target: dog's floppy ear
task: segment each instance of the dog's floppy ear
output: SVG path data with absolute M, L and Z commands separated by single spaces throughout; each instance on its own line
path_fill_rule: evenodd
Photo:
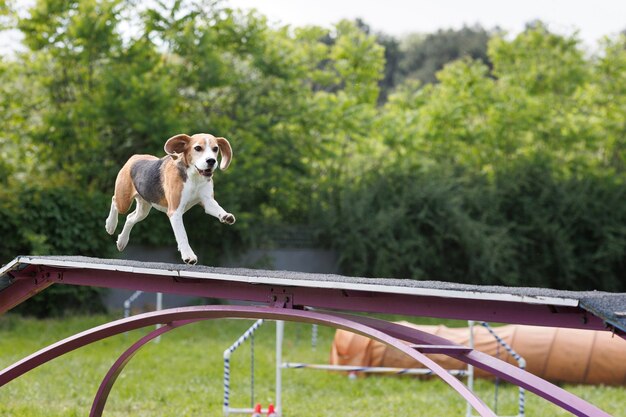
M 191 137 L 186 134 L 178 134 L 168 139 L 164 146 L 164 151 L 174 159 L 177 159 L 178 155 L 184 153 L 186 147 L 189 143 L 191 141 Z
M 232 149 L 230 143 L 224 137 L 216 138 L 218 146 L 222 155 L 220 165 L 220 170 L 226 170 L 230 164 L 232 157 Z

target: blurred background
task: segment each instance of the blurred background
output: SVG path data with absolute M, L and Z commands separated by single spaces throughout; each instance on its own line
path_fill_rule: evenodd
M 228 228 L 195 207 L 184 218 L 192 245 L 202 264 L 341 273 L 348 275 L 442 280 L 467 283 L 551 287 L 560 289 L 626 291 L 626 20 L 620 2 L 599 1 L 582 9 L 578 2 L 529 2 L 532 8 L 491 2 L 434 5 L 423 2 L 310 2 L 80 0 L 0 1 L 0 236 L 0 263 L 6 263 L 18 255 L 64 254 L 180 262 L 168 218 L 156 211 L 133 229 L 128 250 L 120 255 L 104 227 L 117 171 L 134 152 L 162 155 L 164 141 L 175 134 L 206 132 L 229 138 L 235 155 L 230 169 L 215 176 L 216 200 L 238 220 Z M 54 287 L 24 305 L 27 310 L 45 316 L 60 305 L 90 310 L 101 308 L 99 290 Z

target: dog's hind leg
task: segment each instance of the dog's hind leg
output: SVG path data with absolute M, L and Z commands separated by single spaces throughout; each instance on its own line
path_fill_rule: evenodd
M 118 212 L 116 204 L 115 196 L 113 196 L 110 211 L 105 224 L 105 228 L 108 234 L 113 235 L 117 227 L 118 221 Z
M 123 251 L 128 243 L 130 233 L 134 225 L 142 220 L 146 218 L 150 211 L 151 207 L 150 203 L 138 196 L 135 197 L 136 205 L 135 210 L 127 216 L 122 232 L 119 235 L 117 241 L 117 247 L 119 251 Z
M 133 199 L 137 196 L 137 192 L 134 186 L 131 176 L 131 169 L 137 157 L 133 155 L 122 168 L 116 177 L 114 194 L 112 200 L 110 211 L 105 224 L 106 232 L 112 235 L 114 234 L 118 223 L 118 215 L 127 213 L 132 203 Z

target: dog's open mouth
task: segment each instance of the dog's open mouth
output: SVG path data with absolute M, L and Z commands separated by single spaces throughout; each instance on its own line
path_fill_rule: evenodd
M 213 170 L 209 168 L 209 169 L 202 170 L 196 167 L 200 175 L 207 177 L 211 177 L 213 173 Z

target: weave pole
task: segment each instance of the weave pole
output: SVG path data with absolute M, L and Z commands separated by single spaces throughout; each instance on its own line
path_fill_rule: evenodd
M 264 321 L 263 319 L 259 319 L 245 332 L 227 349 L 225 350 L 223 355 L 224 361 L 224 377 L 223 382 L 224 390 L 223 409 L 226 416 L 232 411 L 229 406 L 230 402 L 230 358 L 233 352 L 249 338 L 253 335 L 256 330 L 262 325 Z
M 526 362 L 524 358 L 515 351 L 512 347 L 496 334 L 494 330 L 485 322 L 481 322 L 481 325 L 486 328 L 489 332 L 496 340 L 500 345 L 504 347 L 507 352 L 517 361 L 520 369 L 525 370 Z M 519 388 L 518 417 L 525 417 L 525 389 L 519 386 Z
M 142 293 L 143 295 L 143 291 L 137 290 L 130 297 L 124 301 L 123 305 L 124 309 L 124 318 L 126 318 L 130 317 L 130 313 L 131 305 Z

